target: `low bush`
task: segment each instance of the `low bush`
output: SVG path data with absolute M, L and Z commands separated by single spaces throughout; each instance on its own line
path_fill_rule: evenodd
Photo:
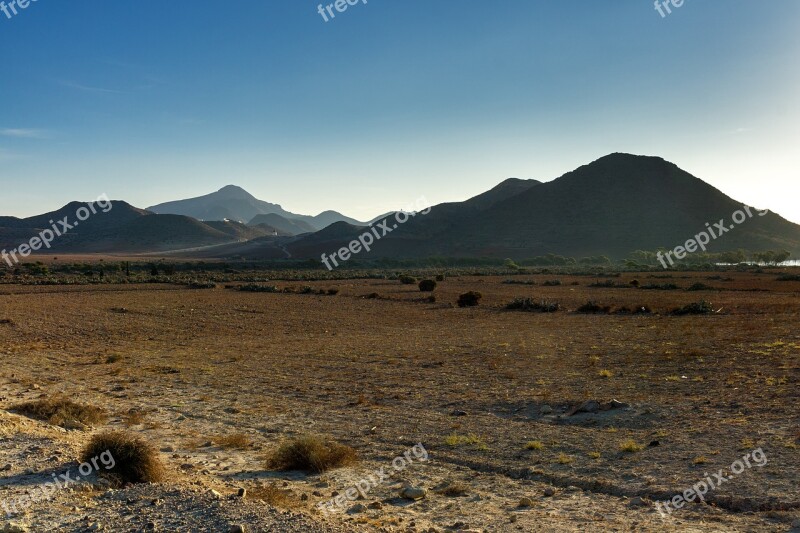
M 602 306 L 594 302 L 590 301 L 585 304 L 579 307 L 576 311 L 577 313 L 586 314 L 608 314 L 612 311 L 610 306 Z
M 546 300 L 535 300 L 531 298 L 517 298 L 505 306 L 507 310 L 517 310 L 531 312 L 551 313 L 556 312 L 561 308 L 559 303 Z
M 483 296 L 480 292 L 472 291 L 460 295 L 457 303 L 459 307 L 469 307 L 478 306 L 480 301 Z
M 670 313 L 673 315 L 679 316 L 690 315 L 701 315 L 710 314 L 714 312 L 713 308 L 711 303 L 704 300 L 694 303 L 675 309 Z
M 713 287 L 712 287 L 700 282 L 697 282 L 692 285 L 685 290 L 690 291 L 696 291 L 717 290 Z
M 547 287 L 560 286 L 562 285 L 562 284 L 561 280 L 551 280 L 543 282 L 543 286 Z
M 189 289 L 201 290 L 204 289 L 214 289 L 217 287 L 216 283 L 210 282 L 206 282 L 193 281 L 186 284 Z
M 123 432 L 104 432 L 93 437 L 83 450 L 80 458 L 82 462 L 88 462 L 105 454 L 110 454 L 113 459 L 113 466 L 101 469 L 98 474 L 106 476 L 122 485 L 128 483 L 153 483 L 161 481 L 165 478 L 165 471 L 158 454 L 157 450 L 144 440 L 134 435 Z
M 30 418 L 47 422 L 54 425 L 69 428 L 79 425 L 91 426 L 104 423 L 108 418 L 108 414 L 104 409 L 90 405 L 80 404 L 61 397 L 56 397 L 37 400 L 16 405 L 12 410 Z
M 790 274 L 785 274 L 785 275 L 778 276 L 777 281 L 787 282 L 794 281 L 800 281 L 800 275 Z
M 667 284 L 650 284 L 639 287 L 644 290 L 677 290 L 680 288 L 674 284 L 669 283 Z
M 436 288 L 437 284 L 436 281 L 430 280 L 424 280 L 419 283 L 419 290 L 422 292 L 433 292 Z
M 590 284 L 589 287 L 594 288 L 627 288 L 630 286 L 625 284 L 620 284 L 610 279 L 605 281 L 600 281 Z
M 282 292 L 278 287 L 274 286 L 263 285 L 255 284 L 248 284 L 244 285 L 237 286 L 237 290 L 241 292 L 271 293 L 277 293 Z
M 356 451 L 352 448 L 338 443 L 334 441 L 314 436 L 303 436 L 290 442 L 284 443 L 275 450 L 267 460 L 267 467 L 273 469 L 284 471 L 295 470 L 316 473 L 321 473 L 336 468 L 348 466 L 357 462 L 358 458 Z
M 652 310 L 649 306 L 643 305 L 642 306 L 638 306 L 633 309 L 624 306 L 615 310 L 614 313 L 621 315 L 648 315 L 653 314 Z
M 417 279 L 414 277 L 406 275 L 402 275 L 404 276 L 400 276 L 399 281 L 403 284 L 408 285 L 412 285 L 417 283 Z

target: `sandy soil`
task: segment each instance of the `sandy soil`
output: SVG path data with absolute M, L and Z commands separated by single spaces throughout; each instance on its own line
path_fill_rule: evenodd
M 415 287 L 384 280 L 308 283 L 316 288 L 339 288 L 338 296 L 248 293 L 228 289 L 194 290 L 169 285 L 40 287 L 3 285 L 0 298 L 0 334 L 0 500 L 9 502 L 55 474 L 77 469 L 76 456 L 93 433 L 113 427 L 141 435 L 157 447 L 170 471 L 168 483 L 112 489 L 90 476 L 20 514 L 0 520 L 33 530 L 220 531 L 239 525 L 253 531 L 789 531 L 800 517 L 800 411 L 797 407 L 800 375 L 800 282 L 776 282 L 774 274 L 732 273 L 726 282 L 698 272 L 665 280 L 625 274 L 614 282 L 675 283 L 683 289 L 699 281 L 721 290 L 695 292 L 587 287 L 595 278 L 563 276 L 527 276 L 537 286 L 505 284 L 504 277 L 453 277 L 439 284 L 432 304 Z M 324 435 L 356 448 L 362 459 L 358 465 L 315 475 L 269 471 L 263 459 L 279 442 L 304 434 Z M 19 402 L 59 394 L 108 409 L 114 416 L 104 426 L 66 429 L 22 417 L 10 409 Z M 321 513 L 316 507 L 392 461 L 420 442 L 430 459 L 414 463 L 334 514 Z M 692 503 L 663 517 L 653 504 L 682 493 L 722 468 L 731 479 L 705 495 L 706 503 Z M 573 311 L 588 300 L 615 307 L 650 306 L 656 315 L 580 315 Z M 506 311 L 503 306 L 517 296 L 558 301 L 563 309 L 551 314 Z M 720 312 L 707 316 L 668 316 L 671 308 L 706 299 Z M 259 500 L 259 491 L 275 482 L 292 494 L 279 510 Z M 731 475 L 730 464 L 760 448 L 768 462 Z M 454 307 L 459 294 L 479 290 L 485 297 L 477 308 Z M 243 449 L 224 448 L 214 440 L 242 433 L 253 443 Z M 405 486 L 427 489 L 427 497 L 413 502 L 398 495 Z M 444 494 L 447 484 L 460 485 L 459 495 Z M 541 282 L 557 277 L 563 284 L 546 288 Z M 586 403 L 587 412 L 572 413 L 589 399 L 604 409 Z

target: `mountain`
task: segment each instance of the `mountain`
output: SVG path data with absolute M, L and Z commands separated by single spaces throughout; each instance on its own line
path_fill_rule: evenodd
M 524 180 L 516 178 L 509 178 L 490 190 L 466 201 L 465 204 L 473 206 L 478 209 L 487 209 L 502 201 L 527 191 L 532 188 L 542 183 L 535 180 Z
M 313 230 L 318 230 L 336 222 L 343 221 L 353 224 L 361 225 L 362 223 L 334 211 L 326 211 L 316 216 L 298 215 L 284 210 L 280 205 L 267 202 L 258 199 L 240 187 L 229 185 L 216 192 L 206 195 L 194 198 L 169 202 L 150 207 L 149 211 L 159 214 L 172 214 L 188 216 L 203 221 L 220 221 L 224 220 L 245 221 L 252 221 L 256 216 L 264 214 L 276 214 L 286 219 L 294 219 L 303 221 L 310 225 Z
M 636 250 L 674 249 L 721 219 L 730 227 L 732 215 L 744 205 L 662 158 L 617 153 L 607 156 L 547 183 L 531 181 L 507 180 L 488 192 L 464 202 L 437 205 L 428 215 L 414 217 L 374 244 L 371 257 L 509 257 L 523 259 L 551 253 L 576 257 L 600 255 L 622 258 Z M 708 250 L 718 252 L 742 248 L 754 251 L 784 249 L 800 253 L 800 227 L 772 213 L 762 217 L 756 214 L 709 244 Z M 320 257 L 316 253 L 331 252 L 347 244 L 348 239 L 325 242 L 325 247 L 315 245 L 316 236 L 307 236 L 286 246 L 294 256 Z
M 275 213 L 268 214 L 261 214 L 254 217 L 248 224 L 249 226 L 266 225 L 276 229 L 279 234 L 293 236 L 305 233 L 314 233 L 318 228 L 303 220 L 297 219 L 288 219 Z
M 746 206 L 662 158 L 616 153 L 600 159 L 547 183 L 510 178 L 488 191 L 463 202 L 443 203 L 432 208 L 428 214 L 417 213 L 401 224 L 392 212 L 372 222 L 373 227 L 385 226 L 389 232 L 373 242 L 371 252 L 357 255 L 357 259 L 444 257 L 484 257 L 526 259 L 551 253 L 578 258 L 601 255 L 622 259 L 637 250 L 673 249 L 722 220 L 727 231 L 707 245 L 711 253 L 741 249 L 756 251 L 785 249 L 800 255 L 800 227 L 773 213 L 760 213 L 755 209 L 738 224 L 732 224 L 733 215 Z M 275 204 L 264 203 L 238 187 L 229 186 L 209 196 L 157 206 L 159 210 L 175 210 L 185 214 L 157 214 L 116 200 L 108 212 L 99 211 L 53 242 L 52 251 L 124 253 L 183 251 L 184 255 L 225 258 L 274 259 L 286 258 L 319 260 L 322 253 L 334 253 L 368 230 L 363 224 L 331 211 L 311 218 L 287 213 Z M 65 217 L 74 222 L 76 211 L 88 204 L 73 202 L 54 212 L 28 218 L 0 217 L 0 249 L 13 250 Z M 269 208 L 283 213 L 255 213 L 248 225 L 238 222 L 239 215 Z M 201 221 L 202 213 L 228 213 L 227 220 Z
M 54 239 L 49 250 L 55 252 L 92 252 L 103 253 L 168 251 L 233 243 L 264 236 L 272 233 L 260 228 L 251 228 L 243 224 L 231 222 L 216 222 L 204 223 L 190 217 L 179 215 L 160 215 L 136 208 L 122 201 L 113 201 L 106 213 L 100 208 L 84 221 L 76 221 L 77 210 L 89 204 L 73 202 L 55 211 L 23 219 L 12 217 L 0 217 L 0 249 L 13 250 L 45 230 L 51 229 L 54 223 L 61 228 L 57 221 L 67 219 L 67 223 L 75 226 Z

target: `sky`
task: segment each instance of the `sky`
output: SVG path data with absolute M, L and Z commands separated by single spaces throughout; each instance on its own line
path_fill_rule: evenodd
M 0 215 L 28 216 L 54 210 L 73 200 L 91 201 L 103 193 L 140 207 L 206 194 L 231 183 L 295 213 L 314 214 L 331 208 L 361 221 L 424 198 L 431 204 L 468 199 L 511 176 L 548 181 L 614 151 L 664 157 L 741 202 L 772 210 L 800 224 L 800 73 L 800 3 L 795 0 L 687 0 L 662 18 L 651 0 L 461 0 L 360 0 L 326 22 L 312 0 L 163 1 L 39 0 L 0 17 Z

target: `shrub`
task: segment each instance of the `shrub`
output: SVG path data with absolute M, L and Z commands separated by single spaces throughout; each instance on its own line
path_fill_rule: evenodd
M 436 281 L 430 280 L 424 280 L 419 283 L 419 288 L 421 292 L 433 292 L 437 285 Z
M 535 281 L 531 280 L 519 280 L 507 279 L 502 282 L 503 284 L 516 285 L 529 285 L 533 286 L 538 284 Z
M 332 288 L 327 290 L 327 294 L 332 296 L 336 295 L 340 292 L 339 289 Z
M 695 283 L 686 289 L 688 291 L 696 291 L 715 290 L 715 288 L 700 282 L 696 283 Z
M 638 306 L 632 310 L 628 307 L 624 306 L 614 311 L 615 314 L 624 315 L 631 315 L 629 314 L 638 315 L 638 314 L 647 315 L 654 313 L 649 306 L 642 305 L 644 306 Z
M 441 282 L 445 281 L 445 276 L 441 274 L 438 275 L 437 274 L 435 278 L 437 282 Z
M 302 436 L 290 442 L 285 443 L 278 447 L 267 460 L 267 467 L 283 471 L 296 470 L 317 473 L 322 473 L 330 469 L 343 467 L 356 463 L 358 459 L 356 451 L 352 448 L 333 441 L 314 436 Z
M 245 285 L 241 285 L 237 287 L 237 290 L 241 292 L 271 293 L 277 293 L 282 291 L 277 286 L 271 286 L 255 284 L 247 284 Z
M 673 310 L 671 314 L 678 316 L 691 315 L 699 315 L 710 314 L 714 312 L 711 303 L 704 300 L 690 304 Z
M 645 290 L 678 290 L 679 288 L 677 285 L 669 283 L 670 284 L 650 284 L 639 287 Z
M 788 274 L 778 276 L 777 281 L 783 281 L 787 282 L 792 281 L 800 281 L 800 275 Z
M 610 279 L 605 281 L 600 281 L 590 284 L 589 287 L 594 288 L 626 288 L 629 286 L 624 284 L 619 284 L 614 281 Z
M 30 418 L 43 421 L 66 428 L 72 427 L 77 424 L 92 425 L 104 423 L 108 417 L 107 412 L 103 409 L 98 407 L 76 403 L 67 399 L 57 397 L 55 398 L 35 400 L 14 406 L 12 410 Z
M 639 280 L 635 279 L 628 284 L 636 288 L 640 287 L 641 284 Z
M 506 309 L 511 310 L 518 310 L 532 312 L 537 312 L 550 313 L 557 312 L 560 308 L 560 304 L 546 300 L 535 301 L 533 298 L 516 298 L 506 306 Z
M 406 275 L 402 275 L 399 279 L 402 284 L 409 285 L 416 284 L 418 280 L 414 277 Z
M 621 443 L 620 448 L 621 452 L 631 453 L 635 453 L 641 451 L 645 447 L 637 443 L 634 440 L 630 439 Z
M 363 297 L 366 299 L 379 299 L 380 297 L 380 295 L 378 293 L 374 292 Z
M 104 470 L 100 474 L 106 475 L 122 484 L 129 483 L 154 483 L 164 480 L 165 472 L 157 451 L 149 443 L 134 435 L 122 432 L 104 432 L 93 437 L 83 450 L 81 454 L 81 462 L 87 462 L 107 452 L 113 457 L 113 467 Z
M 202 282 L 194 281 L 187 284 L 188 289 L 195 289 L 199 290 L 206 289 L 214 289 L 217 287 L 216 283 L 210 282 Z
M 254 499 L 259 499 L 273 507 L 284 508 L 284 509 L 294 507 L 295 503 L 292 491 L 289 489 L 280 488 L 275 482 L 269 485 L 255 488 L 248 491 L 249 498 Z
M 472 291 L 460 295 L 457 303 L 459 307 L 467 307 L 478 306 L 480 301 L 483 296 L 480 292 Z
M 586 314 L 608 314 L 611 310 L 611 306 L 601 306 L 594 302 L 590 301 L 580 307 L 576 311 L 577 313 Z
M 213 442 L 222 448 L 229 449 L 238 449 L 242 450 L 248 448 L 252 445 L 252 441 L 248 435 L 241 433 L 235 433 L 233 434 L 227 435 L 215 438 Z
M 561 286 L 562 284 L 561 280 L 551 280 L 543 282 L 543 286 L 549 287 L 556 286 Z

